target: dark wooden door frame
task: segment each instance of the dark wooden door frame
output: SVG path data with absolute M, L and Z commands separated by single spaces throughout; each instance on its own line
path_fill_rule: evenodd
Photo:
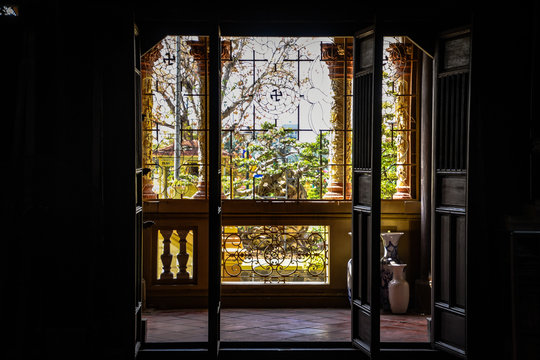
M 380 152 L 382 84 L 382 34 L 374 26 L 356 33 L 354 40 L 354 64 L 353 87 L 354 95 L 353 118 L 353 191 L 352 228 L 352 252 L 353 274 L 351 321 L 352 344 L 371 356 L 377 356 L 380 349 L 379 249 L 380 217 L 380 169 L 381 157 Z
M 432 171 L 432 271 L 433 280 L 432 295 L 432 335 L 433 347 L 456 355 L 463 358 L 467 358 L 467 289 L 469 284 L 467 267 L 469 254 L 468 249 L 468 240 L 471 227 L 469 223 L 469 144 L 470 114 L 472 36 L 469 27 L 442 33 L 437 41 L 436 54 L 434 66 L 434 105 L 432 143 L 433 148 Z
M 269 343 L 253 345 L 248 343 L 240 344 L 219 343 L 219 321 L 221 284 L 220 277 L 221 243 L 210 246 L 209 261 L 209 308 L 208 351 L 217 357 L 220 352 L 232 353 L 250 351 L 279 351 L 283 356 L 290 351 L 292 355 L 299 354 L 299 348 L 304 348 L 306 353 L 326 349 L 342 353 L 348 358 L 359 358 L 358 350 L 353 350 L 359 343 L 321 343 L 313 344 Z M 209 140 L 213 148 L 221 148 L 220 130 L 219 74 L 221 50 L 219 23 L 203 23 L 196 26 L 192 24 L 185 26 L 180 25 L 172 27 L 173 33 L 191 35 L 210 35 L 209 113 Z M 221 189 L 219 183 L 211 180 L 220 178 L 220 166 L 212 166 L 220 163 L 220 152 L 210 152 L 208 172 L 209 182 L 209 224 L 210 238 L 220 239 L 221 227 Z M 400 344 L 386 344 L 380 347 L 379 321 L 370 322 L 369 331 L 376 336 L 370 339 L 370 349 L 364 348 L 364 353 L 376 356 L 402 349 L 412 354 L 417 353 L 429 357 L 440 353 L 439 351 L 428 349 L 417 344 L 405 347 Z M 379 305 L 378 292 L 372 291 L 379 280 L 378 251 L 374 251 L 379 245 L 379 237 L 372 234 L 379 234 L 379 216 L 376 216 L 377 220 L 371 219 L 371 244 L 369 253 L 370 259 L 370 277 L 372 287 L 370 297 L 372 302 L 371 311 L 377 311 L 377 320 Z M 196 357 L 200 356 L 200 351 L 204 351 L 204 345 L 199 343 L 196 350 L 188 346 L 176 344 L 171 349 L 161 344 L 155 347 L 150 344 L 145 344 L 140 354 L 140 358 L 160 358 L 169 356 L 177 351 L 191 353 Z M 307 35 L 305 28 L 286 25 L 270 35 Z M 356 207 L 357 213 L 372 214 L 380 214 L 380 201 L 375 201 L 368 208 L 359 203 Z M 157 24 L 150 26 L 150 38 L 157 39 L 170 33 L 172 28 L 165 30 Z M 380 172 L 369 172 L 377 178 L 369 184 L 370 193 L 379 196 Z M 351 24 L 347 23 L 341 27 L 333 25 L 328 31 L 340 34 L 353 34 Z M 381 87 L 372 87 L 374 96 L 379 100 L 371 103 L 374 109 L 380 109 Z M 380 157 L 375 156 L 379 152 L 371 152 L 370 157 L 372 169 L 380 163 Z M 381 46 L 374 48 L 376 61 L 382 62 L 382 41 L 379 41 Z M 380 139 L 380 127 L 376 126 L 370 146 L 374 145 L 374 139 Z M 224 27 L 233 31 L 223 35 L 236 35 L 239 27 Z M 351 326 L 351 337 L 358 335 L 358 330 Z M 378 83 L 383 74 L 378 74 L 372 85 Z M 365 308 L 365 304 L 357 301 L 357 309 Z M 323 35 L 320 31 L 320 27 L 314 26 L 313 29 L 319 29 L 318 35 Z M 382 39 L 382 31 L 376 34 Z M 353 147 L 358 146 L 358 142 L 354 142 Z M 377 32 L 373 26 L 373 35 Z M 286 29 L 293 29 L 292 34 Z M 143 38 L 145 33 L 143 28 L 142 32 Z M 149 42 L 143 43 L 148 47 Z M 256 30 L 254 35 L 260 34 Z M 356 24 L 357 29 L 362 27 Z

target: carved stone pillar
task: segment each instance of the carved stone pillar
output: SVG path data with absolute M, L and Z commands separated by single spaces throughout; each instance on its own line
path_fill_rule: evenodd
M 335 165 L 330 165 L 330 176 L 327 188 L 327 192 L 322 198 L 332 200 L 342 200 L 350 197 L 350 189 L 346 189 L 347 182 L 346 166 L 350 152 L 351 139 L 349 133 L 351 126 L 351 104 L 349 97 L 352 81 L 353 74 L 352 49 L 352 42 L 342 38 L 336 38 L 333 43 L 326 43 L 321 45 L 321 59 L 328 64 L 329 72 L 334 98 L 330 120 L 333 132 L 333 135 L 330 142 L 329 155 L 329 163 Z
M 397 120 L 397 126 L 398 134 L 396 138 L 397 154 L 396 168 L 397 176 L 396 193 L 393 194 L 393 199 L 411 199 L 409 179 L 410 179 L 408 166 L 402 165 L 408 163 L 409 153 L 409 145 L 410 143 L 409 134 L 403 130 L 408 129 L 408 119 L 409 99 L 405 96 L 399 96 L 396 110 Z M 405 81 L 401 80 L 399 86 L 399 94 L 406 94 L 408 86 Z
M 395 68 L 399 76 L 396 80 L 396 84 L 398 91 L 397 102 L 395 112 L 397 122 L 396 125 L 397 132 L 396 141 L 397 150 L 396 169 L 397 177 L 396 192 L 393 196 L 393 199 L 411 199 L 410 177 L 410 167 L 405 164 L 411 163 L 411 149 L 410 145 L 411 141 L 411 124 L 413 120 L 414 110 L 411 103 L 413 90 L 412 68 L 413 60 L 413 49 L 410 44 L 402 43 L 395 43 L 390 45 L 389 51 L 389 60 Z
M 197 188 L 197 192 L 191 197 L 194 199 L 206 199 L 207 166 L 208 156 L 207 155 L 208 148 L 207 144 L 208 126 L 208 91 L 207 87 L 208 77 L 208 53 L 209 49 L 207 40 L 200 40 L 196 41 L 189 41 L 190 49 L 190 53 L 194 58 L 196 62 L 196 70 L 200 80 L 200 93 L 204 99 L 201 103 L 200 120 L 198 130 L 198 139 L 199 149 L 198 153 L 199 173 Z M 228 59 L 230 52 L 230 41 L 223 41 L 221 59 Z M 222 192 L 222 198 L 226 198 Z M 222 149 L 215 149 L 216 152 Z
M 141 88 L 142 93 L 141 95 L 142 127 L 143 132 L 142 143 L 142 147 L 143 151 L 142 155 L 143 167 L 148 168 L 152 162 L 152 122 L 153 92 L 152 94 L 153 85 L 152 72 L 154 64 L 161 56 L 160 52 L 162 47 L 161 43 L 160 43 L 146 53 L 141 58 L 141 77 L 142 81 Z M 143 185 L 142 183 L 143 200 L 156 199 L 157 197 L 153 190 L 153 183 L 151 175 L 151 171 L 143 176 Z
M 208 44 L 207 40 L 198 40 L 194 41 L 188 41 L 190 48 L 190 55 L 192 55 L 196 63 L 196 72 L 200 80 L 200 84 L 199 95 L 201 95 L 200 114 L 197 130 L 198 150 L 198 173 L 197 192 L 191 197 L 194 199 L 206 199 L 207 151 L 207 130 L 208 121 L 207 102 L 208 98 L 207 87 L 207 80 Z

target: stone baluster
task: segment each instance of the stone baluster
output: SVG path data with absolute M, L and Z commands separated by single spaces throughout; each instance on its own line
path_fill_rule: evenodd
M 171 264 L 173 257 L 171 253 L 170 248 L 171 240 L 170 240 L 173 230 L 163 230 L 163 229 L 159 231 L 163 237 L 163 252 L 160 257 L 162 262 L 162 268 L 163 270 L 159 278 L 163 280 L 166 279 L 173 279 L 173 274 L 171 271 Z
M 190 279 L 190 274 L 187 270 L 187 265 L 189 258 L 189 254 L 187 251 L 187 237 L 190 232 L 190 229 L 177 229 L 176 231 L 179 237 L 179 251 L 177 257 L 179 270 L 177 274 L 177 279 Z

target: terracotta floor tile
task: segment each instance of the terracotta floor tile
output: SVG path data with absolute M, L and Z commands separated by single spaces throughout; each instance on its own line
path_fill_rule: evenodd
M 350 309 L 287 309 L 222 309 L 221 318 L 221 341 L 350 341 Z M 207 341 L 207 309 L 185 310 L 173 310 L 159 311 L 150 309 L 143 314 L 147 321 L 147 342 L 194 341 Z M 426 316 L 381 314 L 381 341 L 404 341 L 419 342 L 428 341 Z
M 296 333 L 307 335 L 320 334 L 325 333 L 325 330 L 317 328 L 313 328 L 307 327 L 306 328 L 294 329 L 290 329 L 291 332 Z

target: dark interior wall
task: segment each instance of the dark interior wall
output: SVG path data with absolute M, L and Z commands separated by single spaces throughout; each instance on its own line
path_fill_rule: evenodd
M 2 262 L 2 306 L 5 327 L 9 329 L 4 352 L 9 359 L 33 357 L 46 359 L 127 358 L 133 353 L 132 316 L 133 265 L 129 250 L 133 237 L 133 175 L 134 151 L 133 134 L 129 134 L 133 119 L 133 17 L 128 9 L 106 3 L 70 3 L 58 1 L 24 2 L 20 3 L 20 16 L 15 19 L 1 19 L 2 87 L 10 90 L 8 96 L 1 99 L 2 119 L 5 126 L 8 184 L 4 206 L 9 236 L 3 236 Z
M 538 227 L 540 223 L 530 200 L 530 189 L 534 181 L 531 177 L 530 157 L 531 151 L 530 132 L 533 124 L 540 121 L 532 112 L 536 100 L 531 98 L 531 90 L 539 87 L 532 77 L 533 69 L 538 66 L 533 54 L 538 48 L 533 29 L 538 22 L 538 8 L 531 5 L 502 8 L 486 8 L 476 13 L 473 30 L 472 80 L 470 145 L 469 186 L 475 190 L 470 193 L 470 210 L 469 223 L 474 225 L 468 239 L 468 258 L 470 275 L 474 280 L 468 288 L 469 325 L 474 328 L 483 328 L 489 331 L 497 346 L 485 346 L 481 343 L 470 344 L 471 353 L 478 356 L 482 353 L 489 357 L 504 354 L 509 357 L 511 353 L 512 319 L 511 284 L 510 280 L 511 246 L 510 231 L 518 229 Z M 530 304 L 532 313 L 535 305 Z
M 135 306 L 135 257 L 134 253 L 135 239 L 135 115 L 135 66 L 134 25 L 132 12 L 118 4 L 107 3 L 91 8 L 93 32 L 91 53 L 94 60 L 93 74 L 90 78 L 93 82 L 94 133 L 100 136 L 94 161 L 95 171 L 101 171 L 98 181 L 101 200 L 96 207 L 100 223 L 98 228 L 101 232 L 92 254 L 96 290 L 93 303 L 97 305 L 95 318 L 99 319 L 95 330 L 96 342 L 100 344 L 96 349 L 98 358 L 129 358 L 134 352 L 135 323 L 134 318 Z
M 531 177 L 530 192 L 530 201 L 538 206 L 540 203 L 540 188 L 536 186 L 540 181 L 540 112 L 535 105 L 535 100 L 540 97 L 540 68 L 540 4 L 536 1 L 532 15 L 534 20 L 532 24 L 532 37 L 531 58 L 533 65 L 531 72 L 531 82 L 533 85 L 531 88 L 529 105 L 531 109 L 531 116 L 530 120 L 531 128 L 531 146 L 532 150 L 530 158 Z
M 132 113 L 132 10 L 106 2 L 67 3 L 51 1 L 21 2 L 21 18 L 14 22 L 0 19 L 2 86 L 8 93 L 0 99 L 7 159 L 4 190 L 5 234 L 2 249 L 2 310 L 8 331 L 4 353 L 10 359 L 22 359 L 29 355 L 44 359 L 130 359 L 132 352 L 132 259 L 127 252 L 132 236 L 133 220 L 131 216 L 133 185 L 131 157 L 133 153 L 132 134 L 126 132 Z M 531 86 L 538 91 L 529 74 L 533 65 L 530 54 L 539 48 L 531 46 L 533 24 L 538 28 L 538 13 L 518 6 L 494 11 L 478 10 L 475 24 L 474 71 L 479 89 L 473 99 L 475 116 L 473 149 L 474 181 L 476 185 L 474 217 L 480 224 L 470 241 L 475 243 L 470 256 L 477 281 L 468 296 L 474 314 L 469 321 L 477 328 L 486 329 L 509 350 L 509 318 L 508 227 L 504 224 L 509 215 L 520 216 L 526 211 L 531 186 L 528 142 L 522 140 L 538 122 L 532 115 Z M 192 11 L 182 8 L 167 13 L 172 18 L 176 14 L 190 26 L 197 28 L 219 16 L 235 21 L 258 20 L 268 23 L 300 22 L 294 28 L 304 31 L 328 20 L 328 12 L 313 10 L 305 14 L 301 5 L 284 14 L 276 9 L 257 14 L 222 8 L 211 16 L 198 7 Z M 344 19 L 347 26 L 367 24 L 376 11 L 371 8 L 360 15 L 337 8 L 332 10 L 332 19 Z M 160 15 L 151 7 L 141 22 L 151 24 Z M 502 326 L 494 321 L 494 314 L 506 314 Z M 485 257 L 495 262 L 494 268 L 485 268 Z
M 78 29 L 74 16 L 66 16 L 59 7 L 36 4 L 21 13 L 19 28 L 2 34 L 3 38 L 19 37 L 22 45 L 12 55 L 21 59 L 15 66 L 2 68 L 10 75 L 7 86 L 17 92 L 17 96 L 1 108 L 15 109 L 6 123 L 13 124 L 9 136 L 14 140 L 10 154 L 11 190 L 7 193 L 9 200 L 10 227 L 15 230 L 13 236 L 5 238 L 8 251 L 3 251 L 9 265 L 4 274 L 12 286 L 4 289 L 3 294 L 10 294 L 4 309 L 8 310 L 8 317 L 15 326 L 13 351 L 30 354 L 47 353 L 68 339 L 65 349 L 81 353 L 88 320 L 86 311 L 81 314 L 80 308 L 91 309 L 91 284 L 88 280 L 93 276 L 86 250 L 87 244 L 92 243 L 92 233 L 95 228 L 83 229 L 92 223 L 90 198 L 92 199 L 90 158 L 91 154 L 90 118 L 91 99 L 88 87 L 83 86 L 84 76 L 80 69 L 91 68 L 87 52 L 81 44 L 89 37 L 88 27 Z

